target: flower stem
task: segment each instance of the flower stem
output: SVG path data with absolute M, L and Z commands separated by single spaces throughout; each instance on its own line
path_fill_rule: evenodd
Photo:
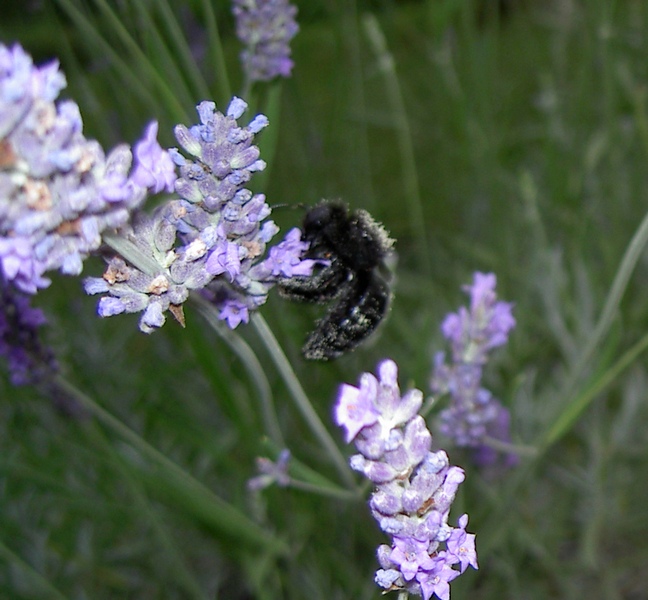
M 378 70 L 384 75 L 386 96 L 391 108 L 395 121 L 395 127 L 403 174 L 405 193 L 409 206 L 410 227 L 418 245 L 418 255 L 421 261 L 424 272 L 430 273 L 431 269 L 423 209 L 411 130 L 401 88 L 396 71 L 394 57 L 390 52 L 383 32 L 377 18 L 371 14 L 366 14 L 362 19 L 362 24 L 376 58 Z
M 0 558 L 3 558 L 7 563 L 16 565 L 23 573 L 27 574 L 31 582 L 40 588 L 42 594 L 38 597 L 60 600 L 68 600 L 66 596 L 57 589 L 42 575 L 9 548 L 0 541 Z
M 141 483 L 134 475 L 127 463 L 112 446 L 103 431 L 93 423 L 94 427 L 90 427 L 86 429 L 87 436 L 93 444 L 97 445 L 102 455 L 110 457 L 112 463 L 128 486 L 130 494 L 134 501 L 134 505 L 143 522 L 147 522 L 150 529 L 163 549 L 169 568 L 174 570 L 170 577 L 179 585 L 183 587 L 188 597 L 198 599 L 207 598 L 198 582 L 187 568 L 178 552 L 178 548 L 166 526 L 152 506 L 148 499 Z
M 353 490 L 356 486 L 354 479 L 346 460 L 325 427 L 308 399 L 286 356 L 271 330 L 261 315 L 257 312 L 253 316 L 251 321 L 269 352 L 295 403 L 313 433 L 330 456 L 346 485 Z
M 339 488 L 331 488 L 305 482 L 299 480 L 291 479 L 288 487 L 308 493 L 321 496 L 334 498 L 339 500 L 348 501 L 359 501 L 361 498 L 356 492 Z
M 516 444 L 506 442 L 487 436 L 482 439 L 484 445 L 503 453 L 511 454 L 521 456 L 534 457 L 538 454 L 538 450 L 535 446 Z
M 268 435 L 277 447 L 281 448 L 286 447 L 280 427 L 270 385 L 260 363 L 254 352 L 244 340 L 222 324 L 217 315 L 215 307 L 199 294 L 191 294 L 192 301 L 197 305 L 202 315 L 212 328 L 239 358 L 241 362 L 248 372 L 257 389 L 263 419 Z
M 58 376 L 53 380 L 65 393 L 74 398 L 102 423 L 129 444 L 143 456 L 150 460 L 157 469 L 154 479 L 159 488 L 165 488 L 166 492 L 181 503 L 182 507 L 204 523 L 220 533 L 236 539 L 241 543 L 257 548 L 262 547 L 274 554 L 284 554 L 287 550 L 285 543 L 260 527 L 235 507 L 219 498 L 208 488 L 148 443 L 135 432 L 63 378 Z
M 212 67 L 217 75 L 215 84 L 217 89 L 218 99 L 223 106 L 227 105 L 231 98 L 231 88 L 228 76 L 225 57 L 218 28 L 217 17 L 211 2 L 208 0 L 202 0 L 201 3 L 204 15 L 204 21 L 210 43 L 208 45 Z
M 564 395 L 567 398 L 573 395 L 574 389 L 586 366 L 601 343 L 603 338 L 616 318 L 619 305 L 624 294 L 633 271 L 648 241 L 648 214 L 647 212 L 627 248 L 608 294 L 602 313 L 583 350 L 575 364 L 565 387 L 566 391 Z
M 599 394 L 609 385 L 648 348 L 648 334 L 645 334 L 638 342 L 622 355 L 620 359 L 606 371 L 585 390 L 571 402 L 567 406 L 548 430 L 540 446 L 542 453 L 551 446 L 568 431 L 578 418 Z

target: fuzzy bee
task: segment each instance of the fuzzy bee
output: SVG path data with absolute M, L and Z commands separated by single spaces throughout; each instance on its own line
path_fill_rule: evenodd
M 278 285 L 283 296 L 293 300 L 331 304 L 324 317 L 317 321 L 315 329 L 310 333 L 302 351 L 305 358 L 312 360 L 329 360 L 355 348 L 373 332 L 388 311 L 392 294 L 389 283 L 384 275 L 387 271 L 384 262 L 394 243 L 385 229 L 364 210 L 350 211 L 343 202 L 325 200 L 312 207 L 304 217 L 302 239 L 310 243 L 305 258 L 320 259 L 327 261 L 324 265 L 317 266 L 310 277 L 296 277 L 284 280 Z

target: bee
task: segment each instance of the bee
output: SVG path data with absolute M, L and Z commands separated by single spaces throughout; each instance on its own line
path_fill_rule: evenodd
M 286 298 L 305 302 L 330 303 L 330 307 L 324 316 L 316 322 L 315 329 L 310 333 L 302 350 L 304 357 L 310 360 L 331 360 L 355 348 L 375 330 L 388 311 L 392 295 L 391 288 L 386 273 L 385 259 L 391 254 L 394 240 L 390 238 L 388 232 L 364 210 L 350 211 L 343 202 L 324 200 L 310 209 L 305 216 L 302 228 L 302 239 L 311 245 L 303 258 L 319 259 L 324 262 L 316 266 L 311 276 L 287 278 L 279 283 L 280 292 Z

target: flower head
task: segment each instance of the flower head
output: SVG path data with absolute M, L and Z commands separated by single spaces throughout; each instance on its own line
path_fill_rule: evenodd
M 15 385 L 38 384 L 45 378 L 58 370 L 57 363 L 51 350 L 42 344 L 37 330 L 47 322 L 41 310 L 30 306 L 30 296 L 20 292 L 11 285 L 6 285 L 0 277 L 0 356 L 4 357 L 7 362 L 11 383 Z
M 293 62 L 290 58 L 290 40 L 295 36 L 299 29 L 295 19 L 297 8 L 286 0 L 234 0 L 232 10 L 236 20 L 236 30 L 238 38 L 247 46 L 240 56 L 249 82 L 270 80 L 278 76 L 289 77 L 293 67 Z
M 450 395 L 452 405 L 440 412 L 438 419 L 440 430 L 443 434 L 453 439 L 457 445 L 472 448 L 479 463 L 484 466 L 496 463 L 501 455 L 485 443 L 488 437 L 508 443 L 510 416 L 508 410 L 487 390 L 481 384 L 483 370 L 491 350 L 506 343 L 510 330 L 516 325 L 512 313 L 512 303 L 498 301 L 495 291 L 496 279 L 494 274 L 475 273 L 472 285 L 464 288 L 470 296 L 470 308 L 461 307 L 458 311 L 447 316 L 441 326 L 442 333 L 451 344 L 451 361 L 447 364 L 444 352 L 435 354 L 434 371 L 431 383 L 432 390 L 436 393 Z M 508 467 L 515 463 L 515 456 L 509 455 L 506 460 Z
M 383 531 L 392 536 L 391 545 L 383 544 L 378 549 L 378 559 L 381 567 L 376 573 L 375 582 L 385 590 L 404 590 L 428 600 L 434 593 L 442 600 L 449 600 L 449 582 L 465 571 L 468 565 L 477 568 L 473 534 L 466 533 L 467 515 L 460 517 L 457 529 L 448 524 L 448 515 L 458 488 L 465 476 L 462 469 L 450 465 L 446 452 L 431 450 L 432 439 L 422 417 L 417 414 L 422 402 L 422 392 L 414 389 L 402 395 L 397 380 L 397 366 L 392 360 L 385 360 L 378 367 L 378 377 L 368 373 L 361 375 L 359 387 L 342 384 L 335 409 L 336 422 L 346 429 L 346 442 L 354 440 L 359 453 L 350 458 L 352 468 L 360 471 L 377 485 L 369 503 L 373 515 Z M 452 567 L 459 564 L 460 571 Z
M 493 274 L 485 274 L 477 272 L 474 276 L 473 285 L 464 287 L 470 297 L 470 310 L 462 306 L 458 312 L 449 314 L 442 324 L 441 328 L 444 336 L 451 342 L 454 360 L 474 364 L 482 364 L 486 362 L 488 351 L 507 342 L 509 332 L 515 325 L 515 320 L 512 315 L 512 303 L 497 301 L 495 290 L 497 277 Z
M 54 102 L 66 81 L 56 62 L 40 67 L 33 66 L 31 58 L 18 44 L 10 48 L 0 44 L 0 201 L 0 272 L 6 282 L 31 295 L 51 283 L 45 274 L 54 269 L 73 276 L 81 273 L 83 260 L 100 246 L 102 231 L 124 225 L 149 192 L 171 187 L 174 176 L 169 156 L 155 142 L 156 126 L 150 127 L 146 139 L 146 152 L 136 145 L 136 166 L 131 172 L 132 154 L 127 145 L 119 146 L 107 155 L 96 141 L 86 139 L 82 133 L 83 125 L 78 106 L 72 101 Z M 141 176 L 145 168 L 150 168 L 148 178 Z
M 133 221 L 128 237 L 128 256 L 111 258 L 103 278 L 88 278 L 85 283 L 86 292 L 108 294 L 99 301 L 99 315 L 110 316 L 126 312 L 141 312 L 140 329 L 148 333 L 162 326 L 169 311 L 182 325 L 184 321 L 183 304 L 191 291 L 199 291 L 217 307 L 219 316 L 231 329 L 249 321 L 250 313 L 265 302 L 268 293 L 279 277 L 311 274 L 314 261 L 300 259 L 308 245 L 300 240 L 300 231 L 296 228 L 264 258 L 267 246 L 279 228 L 267 218 L 271 212 L 263 194 L 254 194 L 245 187 L 253 174 L 266 168 L 253 138 L 267 125 L 267 119 L 259 114 L 246 126 L 240 126 L 237 121 L 248 107 L 244 101 L 235 97 L 224 114 L 216 110 L 215 103 L 205 101 L 198 105 L 199 123 L 191 127 L 176 125 L 175 134 L 181 149 L 170 149 L 169 155 L 179 170 L 179 176 L 175 183 L 176 197 L 161 205 L 151 215 L 141 214 Z M 141 152 L 146 168 L 136 169 L 136 177 L 157 187 L 169 184 L 155 170 L 157 152 L 145 142 Z M 140 257 L 139 264 L 128 264 L 123 258 Z

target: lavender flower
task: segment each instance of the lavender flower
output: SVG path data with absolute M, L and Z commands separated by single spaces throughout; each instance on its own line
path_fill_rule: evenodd
M 41 310 L 30 306 L 30 296 L 18 291 L 11 285 L 6 285 L 0 277 L 0 355 L 7 360 L 11 384 L 16 385 L 38 384 L 59 369 L 52 351 L 41 343 L 38 333 L 38 329 L 47 322 Z
M 249 480 L 247 484 L 249 490 L 255 492 L 259 491 L 275 483 L 281 487 L 285 487 L 289 485 L 290 481 L 288 470 L 291 454 L 288 449 L 283 449 L 278 456 L 276 462 L 264 457 L 258 457 L 256 461 L 259 475 Z
M 295 36 L 299 29 L 295 19 L 297 8 L 286 0 L 234 0 L 232 10 L 236 20 L 237 37 L 247 46 L 240 56 L 249 82 L 270 80 L 278 76 L 289 77 L 294 64 L 290 57 L 290 40 Z
M 478 569 L 474 540 L 476 535 L 465 532 L 469 516 L 461 515 L 455 528 L 448 524 L 448 515 L 458 487 L 464 480 L 464 470 L 450 465 L 445 451 L 431 451 L 432 437 L 418 411 L 422 406 L 423 393 L 415 388 L 401 396 L 397 378 L 397 364 L 387 359 L 378 365 L 378 379 L 368 372 L 361 375 L 359 387 L 342 384 L 335 410 L 335 421 L 346 430 L 346 442 L 354 441 L 359 453 L 350 458 L 352 468 L 361 472 L 377 485 L 369 504 L 374 517 L 383 531 L 393 537 L 391 545 L 380 545 L 377 554 L 381 567 L 375 575 L 375 582 L 386 590 L 401 590 L 421 596 L 426 600 L 435 595 L 442 600 L 450 600 L 449 583 L 469 566 Z
M 259 158 L 259 148 L 253 144 L 254 138 L 268 123 L 266 116 L 258 115 L 246 127 L 236 124 L 248 106 L 240 98 L 233 98 L 225 115 L 216 110 L 213 102 L 202 102 L 197 108 L 201 123 L 190 128 L 180 125 L 175 128 L 175 135 L 181 147 L 192 159 L 186 157 L 175 147 L 169 153 L 181 173 L 174 186 L 180 197 L 163 204 L 151 215 L 139 214 L 125 236 L 130 246 L 127 255 L 112 258 L 102 278 L 90 278 L 85 281 L 86 292 L 108 294 L 99 301 L 98 314 L 105 317 L 123 313 L 142 312 L 139 328 L 147 334 L 163 325 L 167 310 L 183 325 L 184 319 L 182 305 L 192 290 L 199 291 L 218 307 L 220 318 L 232 329 L 249 320 L 250 313 L 266 301 L 268 292 L 279 277 L 310 274 L 316 261 L 300 259 L 308 244 L 300 241 L 301 232 L 296 228 L 263 259 L 267 244 L 279 230 L 272 221 L 265 221 L 271 212 L 263 194 L 254 194 L 245 187 L 252 174 L 265 168 L 265 162 Z
M 487 390 L 481 386 L 482 372 L 490 351 L 506 343 L 510 330 L 516 325 L 512 313 L 512 304 L 497 300 L 495 291 L 496 279 L 495 274 L 484 274 L 477 272 L 472 285 L 464 288 L 471 297 L 470 308 L 461 307 L 458 312 L 449 314 L 442 323 L 442 334 L 451 342 L 452 354 L 451 362 L 447 365 L 445 353 L 437 353 L 434 358 L 434 371 L 431 383 L 432 392 L 439 394 L 451 394 L 451 405 L 439 414 L 440 432 L 453 439 L 458 446 L 468 447 L 474 449 L 477 462 L 483 466 L 497 463 L 499 454 L 485 442 L 489 438 L 505 442 L 510 442 L 509 428 L 510 416 L 508 410 Z M 515 464 L 515 455 L 508 455 L 508 466 Z
M 0 44 L 0 197 L 0 271 L 6 282 L 31 295 L 51 283 L 44 274 L 52 269 L 74 275 L 81 273 L 83 260 L 101 244 L 101 232 L 125 225 L 133 210 L 141 204 L 148 192 L 172 188 L 174 175 L 171 161 L 155 140 L 156 124 L 150 126 L 145 141 L 136 146 L 137 163 L 131 175 L 132 154 L 127 145 L 118 146 L 107 157 L 98 142 L 83 137 L 81 116 L 77 105 L 71 101 L 54 102 L 66 81 L 56 62 L 40 67 L 34 66 L 30 57 L 18 44 L 10 48 Z

